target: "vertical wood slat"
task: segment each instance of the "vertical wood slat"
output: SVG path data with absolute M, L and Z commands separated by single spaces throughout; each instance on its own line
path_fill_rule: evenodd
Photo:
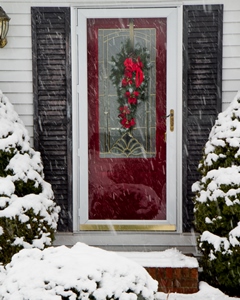
M 44 168 L 45 177 L 46 181 L 52 184 L 56 202 L 61 208 L 60 218 L 58 228 L 59 231 L 72 231 L 72 163 L 71 159 L 72 155 L 72 147 L 71 138 L 72 134 L 71 121 L 71 98 L 70 31 L 70 9 L 66 7 L 32 7 L 31 11 L 32 15 L 32 41 L 33 75 L 34 111 L 34 145 L 36 149 L 41 152 Z
M 197 169 L 199 162 L 202 157 L 202 151 L 204 146 L 207 141 L 210 131 L 218 114 L 221 110 L 222 96 L 222 53 L 223 9 L 223 5 L 208 5 L 204 6 L 196 5 L 184 6 L 183 13 L 183 18 L 184 22 L 183 27 L 183 122 L 183 217 L 183 230 L 187 231 L 191 230 L 193 218 L 193 207 L 191 187 L 194 182 L 200 178 Z

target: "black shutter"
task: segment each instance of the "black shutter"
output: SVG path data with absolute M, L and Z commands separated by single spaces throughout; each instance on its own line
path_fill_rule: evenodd
M 184 6 L 183 13 L 183 105 L 183 200 L 183 228 L 185 232 L 191 229 L 193 218 L 193 208 L 191 187 L 194 182 L 200 178 L 197 169 L 199 162 L 202 157 L 202 151 L 204 146 L 208 139 L 209 133 L 216 119 L 217 115 L 221 110 L 222 96 L 222 37 L 223 15 L 223 5 L 206 5 L 204 6 Z
M 32 17 L 32 28 L 33 82 L 34 104 L 34 145 L 36 149 L 41 152 L 44 168 L 45 177 L 46 181 L 52 184 L 56 202 L 61 208 L 58 231 L 72 231 L 72 168 L 71 121 L 71 80 L 70 57 L 70 9 L 67 7 L 62 8 L 42 7 L 34 7 L 31 9 Z

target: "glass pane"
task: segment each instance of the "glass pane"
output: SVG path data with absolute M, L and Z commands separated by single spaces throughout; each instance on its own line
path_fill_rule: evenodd
M 134 29 L 134 48 L 139 49 L 143 49 L 149 55 L 148 62 L 151 66 L 148 71 L 147 92 L 145 101 L 131 99 L 137 101 L 137 105 L 129 105 L 127 96 L 125 99 L 126 103 L 120 107 L 118 99 L 117 88 L 110 79 L 111 71 L 114 66 L 113 58 L 118 59 L 118 54 L 122 52 L 123 45 L 126 45 L 126 41 L 131 40 L 131 31 L 128 29 L 98 29 L 98 56 L 99 74 L 98 78 L 99 98 L 99 127 L 100 158 L 123 158 L 127 157 L 132 158 L 136 157 L 138 158 L 143 157 L 148 158 L 155 157 L 156 153 L 156 41 L 156 28 L 138 28 Z M 123 110 L 124 106 L 124 114 L 128 108 L 128 114 L 130 114 L 129 109 L 137 107 L 134 119 L 136 124 L 130 130 L 120 123 L 123 117 L 119 117 Z M 131 90 L 133 86 L 130 86 L 131 96 L 136 90 Z M 124 77 L 124 73 L 118 75 Z

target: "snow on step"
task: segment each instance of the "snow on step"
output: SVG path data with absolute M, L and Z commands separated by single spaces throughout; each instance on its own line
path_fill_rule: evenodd
M 172 248 L 173 249 L 168 249 L 164 251 L 158 252 L 117 252 L 118 254 L 130 259 L 136 262 L 145 267 L 171 268 L 198 268 L 198 262 L 196 258 L 187 256 L 181 253 L 179 250 Z

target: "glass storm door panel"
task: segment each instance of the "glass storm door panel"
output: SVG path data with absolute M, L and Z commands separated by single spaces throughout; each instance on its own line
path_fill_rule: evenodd
M 88 158 L 89 192 L 88 215 L 89 220 L 166 220 L 166 89 L 166 18 L 150 18 L 146 19 L 87 19 L 88 75 Z

